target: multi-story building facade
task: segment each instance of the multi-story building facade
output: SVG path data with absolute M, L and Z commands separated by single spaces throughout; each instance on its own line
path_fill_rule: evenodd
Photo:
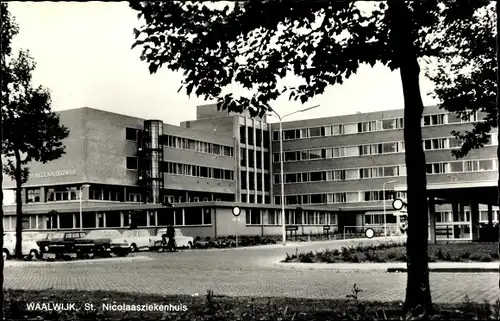
M 391 211 L 391 200 L 395 197 L 405 198 L 405 187 L 396 192 L 394 186 L 406 184 L 406 177 L 403 110 L 385 111 L 287 122 L 283 123 L 283 136 L 285 199 L 286 204 L 319 205 L 329 205 L 339 210 L 338 226 L 355 226 L 383 224 L 384 204 Z M 474 181 L 480 185 L 495 186 L 498 169 L 496 150 L 498 143 L 496 133 L 491 136 L 488 145 L 483 148 L 471 151 L 465 158 L 457 160 L 450 151 L 459 147 L 461 142 L 453 137 L 452 130 L 464 132 L 471 129 L 473 122 L 481 121 L 483 115 L 473 112 L 468 119 L 461 119 L 440 109 L 436 106 L 425 107 L 422 122 L 422 144 L 426 154 L 428 187 L 455 182 L 467 182 Z M 272 124 L 273 178 L 275 203 L 279 204 L 281 199 L 280 182 L 279 124 Z M 437 209 L 437 222 L 451 222 L 451 204 L 440 204 Z M 459 221 L 470 222 L 470 211 L 466 209 Z M 480 215 L 481 221 L 487 221 L 487 208 L 482 206 Z M 390 222 L 396 218 L 391 215 L 386 220 Z
M 89 108 L 60 111 L 61 123 L 70 128 L 70 136 L 65 140 L 66 154 L 59 159 L 45 164 L 30 164 L 30 178 L 23 188 L 23 208 L 26 218 L 22 224 L 28 229 L 124 228 L 134 225 L 153 228 L 171 223 L 191 229 L 195 235 L 216 235 L 236 228 L 225 210 L 236 204 L 248 210 L 244 221 L 238 225 L 239 233 L 256 229 L 262 233 L 279 234 L 281 221 L 280 208 L 280 161 L 278 124 L 268 124 L 265 118 L 251 118 L 246 114 L 233 114 L 217 110 L 215 104 L 197 107 L 197 119 L 174 126 L 158 120 L 146 120 Z M 390 213 L 390 201 L 396 196 L 405 198 L 404 187 L 395 192 L 396 186 L 405 184 L 406 173 L 403 134 L 403 110 L 388 111 L 295 121 L 283 123 L 285 196 L 286 210 L 285 223 L 303 226 L 303 231 L 319 231 L 325 224 L 341 231 L 346 226 L 373 226 L 384 222 L 384 204 Z M 498 165 L 496 158 L 496 134 L 485 148 L 472 151 L 465 159 L 455 160 L 450 151 L 460 145 L 451 135 L 452 130 L 468 130 L 473 122 L 482 118 L 474 113 L 469 120 L 461 120 L 435 107 L 426 107 L 422 121 L 423 143 L 428 164 L 428 182 L 430 186 L 455 182 L 495 182 Z M 449 205 L 438 205 L 437 222 L 456 221 Z M 4 225 L 7 230 L 14 228 L 15 207 L 7 204 Z M 15 183 L 4 176 L 4 189 L 13 189 Z M 175 204 L 175 209 L 167 211 L 161 203 Z M 480 215 L 483 222 L 488 216 L 483 207 Z M 393 223 L 394 216 L 386 215 L 386 222 Z M 467 220 L 467 209 L 459 220 Z

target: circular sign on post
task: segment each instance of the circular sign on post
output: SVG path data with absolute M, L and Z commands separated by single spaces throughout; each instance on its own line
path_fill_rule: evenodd
M 399 199 L 395 199 L 392 203 L 392 207 L 396 210 L 400 210 L 405 206 L 405 202 L 402 200 L 398 198 Z
M 241 213 L 241 211 L 239 207 L 235 206 L 232 211 L 233 215 L 236 217 L 238 217 Z
M 372 238 L 373 238 L 375 234 L 373 229 L 369 228 L 367 230 L 366 228 L 365 235 L 366 237 L 371 239 Z

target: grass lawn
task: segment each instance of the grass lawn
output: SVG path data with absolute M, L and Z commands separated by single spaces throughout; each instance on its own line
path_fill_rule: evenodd
M 353 286 L 353 296 L 346 296 L 346 300 L 319 300 L 280 298 L 251 298 L 241 297 L 237 298 L 208 295 L 192 297 L 188 296 L 161 296 L 107 292 L 61 291 L 56 290 L 36 291 L 28 291 L 8 290 L 5 294 L 5 302 L 6 320 L 162 320 L 318 320 L 400 320 L 402 303 L 398 302 L 387 303 L 373 302 L 362 302 L 362 292 L 356 292 Z M 456 305 L 436 305 L 437 314 L 429 319 L 434 320 L 462 320 L 479 319 L 500 320 L 500 302 L 495 305 L 481 304 L 474 304 L 464 299 L 464 303 Z M 110 312 L 102 311 L 101 305 L 108 303 L 138 305 L 148 304 L 185 305 L 187 311 L 155 312 L 124 312 L 120 311 Z M 50 303 L 76 303 L 77 307 L 83 310 L 75 312 L 28 311 L 27 307 L 29 303 Z M 94 305 L 94 311 L 84 311 L 85 303 Z
M 406 262 L 406 245 L 403 243 L 397 243 L 390 242 L 377 245 L 361 245 L 344 248 L 340 250 L 327 250 L 314 252 L 300 253 L 299 252 L 288 254 L 283 262 L 322 263 L 335 263 L 348 262 L 352 263 L 369 262 L 375 262 L 379 263 L 388 262 Z M 451 243 L 429 244 L 428 249 L 430 262 L 489 262 L 498 261 L 498 242 L 484 242 L 482 243 Z

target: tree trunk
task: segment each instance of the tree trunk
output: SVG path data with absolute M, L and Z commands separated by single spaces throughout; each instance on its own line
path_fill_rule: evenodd
M 497 134 L 500 139 L 500 37 L 499 33 L 500 29 L 500 23 L 498 19 L 500 12 L 500 1 L 496 1 L 496 10 L 497 22 L 496 27 L 497 31 L 496 42 L 496 57 L 497 69 L 496 73 L 497 77 L 497 92 L 496 96 L 497 118 L 497 129 L 499 129 Z M 499 170 L 498 193 L 497 205 L 500 205 L 500 167 Z M 500 159 L 500 144 L 497 148 L 497 159 Z M 498 252 L 500 255 L 500 240 L 499 238 L 498 248 Z M 500 287 L 500 277 L 499 279 L 499 289 Z M 500 224 L 499 226 L 496 228 L 500 228 Z M 500 273 L 500 268 L 499 271 Z
M 426 188 L 426 161 L 422 143 L 421 121 L 424 108 L 420 93 L 419 80 L 420 70 L 414 45 L 414 37 L 411 13 L 403 1 L 389 1 L 389 13 L 391 17 L 391 40 L 394 51 L 394 59 L 398 60 L 404 96 L 404 128 L 405 158 L 407 170 L 407 202 L 408 218 L 407 241 L 407 286 L 404 313 L 421 314 L 429 314 L 433 312 L 429 281 L 428 254 L 428 224 Z
M 0 257 L 0 272 L 1 270 L 0 277 L 0 320 L 4 320 L 4 290 L 3 292 L 4 285 L 4 261 L 3 254 L 1 259 Z M 0 239 L 0 246 L 3 250 L 3 243 L 4 223 L 3 217 L 4 219 L 3 204 L 3 190 L 4 189 L 0 188 L 0 233 L 2 237 Z M 4 154 L 3 153 L 3 114 L 0 109 L 0 155 Z M 4 169 L 3 168 L 3 161 L 1 156 L 0 159 L 0 170 Z M 3 186 L 3 175 L 0 175 L 0 186 Z
M 16 150 L 14 154 L 15 154 L 16 164 L 15 172 L 16 184 L 16 238 L 15 257 L 19 259 L 23 259 L 22 246 L 22 224 L 23 220 L 22 207 L 22 178 L 21 157 L 19 151 Z

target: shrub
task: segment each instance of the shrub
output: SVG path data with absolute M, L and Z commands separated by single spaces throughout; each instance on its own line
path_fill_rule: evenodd
M 480 259 L 481 262 L 492 262 L 492 257 L 488 254 L 484 254 L 486 255 L 482 255 Z
M 397 256 L 397 261 L 403 262 L 407 262 L 407 255 L 404 253 L 402 253 Z
M 431 255 L 432 256 L 428 256 L 428 262 L 436 262 L 436 258 L 435 257 Z
M 306 253 L 302 253 L 298 254 L 298 258 L 299 262 L 306 263 L 313 263 L 314 261 L 315 256 L 313 252 L 311 251 L 310 251 Z
M 453 256 L 451 259 L 451 261 L 456 262 L 460 262 L 461 260 L 461 256 Z
M 452 261 L 452 256 L 450 252 L 446 252 L 444 255 L 444 260 L 448 261 Z
M 338 249 L 334 249 L 332 252 L 333 255 L 335 256 L 339 256 L 341 253 Z
M 479 261 L 481 259 L 481 255 L 477 253 L 472 253 L 469 258 L 472 261 Z
M 469 259 L 471 254 L 471 253 L 466 250 L 463 250 L 460 255 L 460 258 L 465 259 Z
M 354 254 L 351 258 L 351 262 L 354 263 L 359 263 L 360 261 L 360 259 L 357 254 Z
M 393 251 L 389 252 L 387 256 L 389 260 L 390 259 L 392 260 L 395 259 L 397 257 L 397 253 L 395 252 L 391 252 Z
M 378 254 L 374 251 L 369 251 L 365 253 L 365 257 L 367 261 L 374 262 L 378 262 L 379 258 L 380 259 Z
M 499 253 L 497 252 L 490 252 L 490 256 L 494 259 L 499 259 Z
M 442 248 L 438 248 L 438 250 L 436 252 L 435 257 L 440 260 L 444 260 L 445 258 L 445 257 L 441 249 Z

